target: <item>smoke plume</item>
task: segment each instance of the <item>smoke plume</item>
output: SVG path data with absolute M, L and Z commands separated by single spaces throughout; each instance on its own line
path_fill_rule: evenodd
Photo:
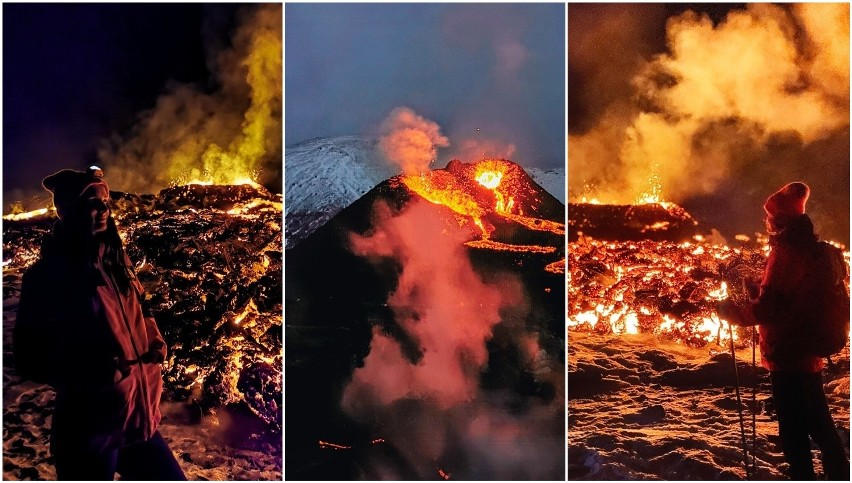
M 379 145 L 382 153 L 388 161 L 396 165 L 406 174 L 416 174 L 428 171 L 432 162 L 437 158 L 437 148 L 449 146 L 449 140 L 442 135 L 438 124 L 419 115 L 406 106 L 393 109 L 382 123 L 380 129 L 381 134 Z
M 649 180 L 658 179 L 665 199 L 682 202 L 731 190 L 733 182 L 758 201 L 789 180 L 803 179 L 832 200 L 835 183 L 807 168 L 834 166 L 835 174 L 848 180 L 848 151 L 824 152 L 825 145 L 843 144 L 831 140 L 836 137 L 848 138 L 849 116 L 849 6 L 845 4 L 803 4 L 789 7 L 755 3 L 744 10 L 732 10 L 716 25 L 707 15 L 688 11 L 668 19 L 666 26 L 667 49 L 632 70 L 628 95 L 618 95 L 604 106 L 596 105 L 594 116 L 577 109 L 579 129 L 569 132 L 569 190 L 572 197 L 595 197 L 606 202 L 630 203 L 652 188 Z M 569 60 L 571 66 L 596 62 L 585 55 Z M 823 160 L 808 159 L 808 149 L 821 153 Z M 848 190 L 835 196 L 848 199 Z
M 225 185 L 250 178 L 275 190 L 280 190 L 282 144 L 281 133 L 282 85 L 281 72 L 282 34 L 280 5 L 264 4 L 242 10 L 241 22 L 232 37 L 230 47 L 209 55 L 217 89 L 210 93 L 192 85 L 173 83 L 152 109 L 141 114 L 138 124 L 126 136 L 116 135 L 101 146 L 98 154 L 114 188 L 121 191 L 152 192 L 175 183 L 183 183 L 196 179 Z
M 459 159 L 465 162 L 474 162 L 485 158 L 500 159 L 512 159 L 517 149 L 515 144 L 511 143 L 507 143 L 499 139 L 489 138 L 466 138 L 457 144 L 451 155 L 452 159 Z
M 415 200 L 397 215 L 382 203 L 374 208 L 374 230 L 367 235 L 350 235 L 351 249 L 357 255 L 370 258 L 392 257 L 402 265 L 396 290 L 387 299 L 398 327 L 392 331 L 375 326 L 370 351 L 362 368 L 356 369 L 342 399 L 343 409 L 361 422 L 382 421 L 381 436 L 396 446 L 421 478 L 436 477 L 438 461 L 452 474 L 456 465 L 472 473 L 456 476 L 460 479 L 558 474 L 562 458 L 549 452 L 562 450 L 562 428 L 557 428 L 558 437 L 545 437 L 554 431 L 542 422 L 559 420 L 561 399 L 547 403 L 527 401 L 527 409 L 510 414 L 505 397 L 483 389 L 480 376 L 490 362 L 488 344 L 498 330 L 513 332 L 509 339 L 516 341 L 519 364 L 532 367 L 543 358 L 534 335 L 519 327 L 508 327 L 504 320 L 508 311 L 521 317 L 527 310 L 520 282 L 509 276 L 499 276 L 499 283 L 487 283 L 474 271 L 462 244 L 472 236 L 474 228 L 459 225 L 445 208 Z M 553 465 L 534 463 L 530 449 L 539 448 Z M 554 373 L 554 385 L 561 386 Z M 465 458 L 478 464 L 463 463 Z

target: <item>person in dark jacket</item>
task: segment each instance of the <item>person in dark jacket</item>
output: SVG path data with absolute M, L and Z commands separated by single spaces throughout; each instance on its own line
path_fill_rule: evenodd
M 59 220 L 43 246 L 40 258 L 24 275 L 19 309 L 13 333 L 13 345 L 16 367 L 22 377 L 49 384 L 57 391 L 51 429 L 51 450 L 59 480 L 113 480 L 116 472 L 128 480 L 186 480 L 185 475 L 157 428 L 161 417 L 159 405 L 163 384 L 160 365 L 167 356 L 166 345 L 153 318 L 144 315 L 139 301 L 142 291 L 125 251 L 109 206 L 109 189 L 99 168 L 92 166 L 86 171 L 62 170 L 44 179 L 42 184 L 52 195 Z
M 824 363 L 822 358 L 807 351 L 802 341 L 802 331 L 806 329 L 802 314 L 813 313 L 813 296 L 806 282 L 807 269 L 818 242 L 812 222 L 804 210 L 810 193 L 809 187 L 801 182 L 793 182 L 786 185 L 767 199 L 764 206 L 771 250 L 757 296 L 748 307 L 738 308 L 727 302 L 720 303 L 718 308 L 721 316 L 738 325 L 758 325 L 759 343 L 763 365 L 769 370 L 782 450 L 789 467 L 789 475 L 792 480 L 814 480 L 815 474 L 810 448 L 811 439 L 819 446 L 826 479 L 849 481 L 849 462 L 832 418 L 824 392 L 821 373 Z

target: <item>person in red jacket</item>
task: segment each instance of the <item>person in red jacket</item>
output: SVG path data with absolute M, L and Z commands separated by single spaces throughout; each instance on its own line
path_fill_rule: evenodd
M 815 475 L 810 448 L 811 438 L 820 447 L 823 469 L 827 479 L 849 481 L 849 462 L 841 439 L 834 424 L 824 393 L 821 372 L 824 365 L 823 359 L 807 351 L 801 337 L 804 324 L 801 315 L 812 312 L 812 297 L 806 285 L 806 271 L 818 241 L 812 222 L 804 210 L 811 190 L 804 182 L 794 182 L 786 185 L 767 199 L 764 206 L 771 250 L 769 254 L 757 297 L 749 306 L 740 309 L 727 302 L 719 303 L 719 315 L 737 325 L 758 325 L 759 343 L 763 364 L 770 372 L 773 400 L 778 421 L 780 441 L 792 480 L 814 480 Z
M 19 309 L 13 333 L 13 351 L 16 368 L 22 377 L 49 384 L 57 390 L 51 428 L 51 450 L 59 480 L 113 480 L 116 472 L 128 480 L 186 480 L 185 475 L 157 428 L 161 417 L 159 405 L 163 384 L 160 365 L 167 356 L 166 345 L 153 318 L 145 315 L 139 302 L 142 290 L 126 254 L 109 207 L 109 189 L 99 168 L 93 166 L 86 171 L 62 170 L 44 179 L 42 184 L 52 195 L 59 219 L 43 246 L 40 259 L 24 274 Z

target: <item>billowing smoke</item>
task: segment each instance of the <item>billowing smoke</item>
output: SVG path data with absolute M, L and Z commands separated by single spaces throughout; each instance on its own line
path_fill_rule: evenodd
M 688 204 L 691 200 L 736 195 L 740 201 L 758 202 L 786 182 L 798 179 L 808 182 L 826 205 L 840 201 L 848 214 L 849 46 L 849 4 L 806 4 L 791 6 L 755 4 L 744 10 L 732 10 L 717 25 L 706 15 L 688 11 L 668 19 L 665 30 L 668 50 L 640 63 L 635 56 L 620 63 L 632 66 L 629 89 L 605 105 L 594 106 L 594 115 L 577 109 L 578 129 L 569 132 L 569 191 L 573 199 L 593 196 L 605 202 L 633 203 L 658 180 L 664 199 Z M 571 66 L 610 62 L 602 59 L 596 61 L 572 49 Z M 592 26 L 585 36 L 593 39 L 597 32 Z M 575 122 L 569 111 L 569 126 Z
M 499 283 L 485 282 L 474 270 L 461 243 L 469 239 L 476 228 L 458 226 L 445 208 L 415 200 L 397 215 L 382 203 L 374 208 L 374 230 L 365 236 L 350 235 L 351 249 L 360 256 L 371 258 L 393 257 L 402 267 L 397 286 L 386 302 L 394 313 L 396 328 L 374 328 L 371 349 L 361 368 L 356 369 L 343 397 L 343 409 L 360 422 L 382 421 L 381 436 L 394 444 L 420 479 L 437 477 L 438 464 L 452 474 L 457 466 L 471 473 L 453 476 L 463 479 L 479 478 L 516 479 L 561 475 L 563 428 L 555 428 L 557 436 L 548 438 L 555 431 L 543 421 L 553 422 L 564 408 L 561 398 L 544 403 L 539 400 L 482 389 L 482 373 L 490 362 L 488 344 L 498 329 L 513 332 L 509 339 L 516 341 L 519 366 L 533 367 L 540 356 L 536 336 L 520 327 L 508 327 L 504 320 L 509 312 L 522 319 L 527 310 L 521 283 L 511 276 L 499 276 Z M 507 399 L 522 398 L 526 409 L 509 412 Z M 554 385 L 562 386 L 554 370 Z
M 195 85 L 173 83 L 152 109 L 141 114 L 139 121 L 128 135 L 116 135 L 101 146 L 98 153 L 114 189 L 134 192 L 153 192 L 169 185 L 196 180 L 225 184 L 251 179 L 280 191 L 282 148 L 281 128 L 282 92 L 281 66 L 282 46 L 281 5 L 263 4 L 242 10 L 240 22 L 234 33 L 229 47 L 209 55 L 216 88 L 210 93 Z
M 515 144 L 511 143 L 507 143 L 498 139 L 488 138 L 479 138 L 471 137 L 463 140 L 457 144 L 451 155 L 452 159 L 459 159 L 464 162 L 474 162 L 485 158 L 500 159 L 513 159 L 513 156 L 517 149 Z
M 379 145 L 382 153 L 388 161 L 396 165 L 406 174 L 416 174 L 428 171 L 432 162 L 436 160 L 438 148 L 449 146 L 449 140 L 442 135 L 438 124 L 419 115 L 409 108 L 405 107 L 399 107 L 392 110 L 382 123 L 380 129 L 381 134 Z

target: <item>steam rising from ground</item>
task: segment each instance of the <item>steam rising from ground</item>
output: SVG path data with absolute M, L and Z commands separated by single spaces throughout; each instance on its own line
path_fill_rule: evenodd
M 435 477 L 438 461 L 453 475 L 455 465 L 470 472 L 461 478 L 521 477 L 561 475 L 563 434 L 549 440 L 544 436 L 553 432 L 543 421 L 551 422 L 564 407 L 559 397 L 549 403 L 529 402 L 528 410 L 510 414 L 495 391 L 483 392 L 480 381 L 481 373 L 489 362 L 487 343 L 506 311 L 526 312 L 523 290 L 518 281 L 510 277 L 502 277 L 499 284 L 485 283 L 473 269 L 462 244 L 470 238 L 472 231 L 467 227 L 461 227 L 440 207 L 421 201 L 414 201 L 400 214 L 395 214 L 384 204 L 377 204 L 374 215 L 375 230 L 364 236 L 350 235 L 351 248 L 357 255 L 367 257 L 391 257 L 401 264 L 398 286 L 388 299 L 400 332 L 392 336 L 379 327 L 374 328 L 371 350 L 345 390 L 342 404 L 346 411 L 360 421 L 382 421 L 381 437 L 393 443 L 422 478 Z M 516 328 L 523 364 L 534 364 L 539 349 L 534 336 Z M 470 460 L 461 464 L 459 455 Z
M 631 82 L 630 97 L 621 97 L 600 108 L 597 123 L 591 129 L 569 134 L 569 191 L 573 197 L 592 196 L 608 202 L 632 202 L 649 189 L 648 181 L 653 175 L 659 177 L 665 198 L 675 201 L 712 193 L 728 179 L 754 175 L 754 182 L 740 189 L 753 190 L 757 184 L 761 193 L 770 194 L 783 182 L 806 172 L 777 165 L 778 152 L 795 146 L 801 157 L 791 161 L 804 167 L 815 162 L 801 154 L 807 147 L 839 135 L 848 137 L 849 113 L 849 4 L 806 4 L 787 7 L 757 3 L 744 10 L 733 10 L 716 26 L 708 16 L 689 11 L 668 19 L 666 30 L 668 51 L 657 55 L 637 68 Z M 764 176 L 765 172 L 777 166 L 786 176 Z M 840 157 L 844 152 L 826 153 L 817 149 L 823 156 Z M 848 186 L 848 161 L 836 166 L 845 170 Z M 581 65 L 585 58 L 570 59 L 571 65 Z M 812 174 L 809 183 L 823 183 Z M 578 56 L 588 53 L 571 49 Z M 615 71 L 606 75 L 625 75 Z
M 486 341 L 491 338 L 492 327 L 500 321 L 499 309 L 505 303 L 500 288 L 484 284 L 473 270 L 463 250 L 463 243 L 471 237 L 467 230 L 447 225 L 443 216 L 436 216 L 436 208 L 418 201 L 401 216 L 392 216 L 385 205 L 377 205 L 378 229 L 369 236 L 351 235 L 352 251 L 360 256 L 383 256 L 398 259 L 403 265 L 397 288 L 389 297 L 388 302 L 400 327 L 414 340 L 420 349 L 419 360 L 406 360 L 395 340 L 375 329 L 371 352 L 365 361 L 365 368 L 357 371 L 343 403 L 351 407 L 359 402 L 354 396 L 358 393 L 371 393 L 378 404 L 387 404 L 408 396 L 432 398 L 444 409 L 474 398 L 477 392 L 478 373 L 487 360 Z
M 154 192 L 172 184 L 199 179 L 227 185 L 238 178 L 251 178 L 274 189 L 280 185 L 282 147 L 281 128 L 282 91 L 281 66 L 281 5 L 264 4 L 242 11 L 242 21 L 232 37 L 231 47 L 215 55 L 212 68 L 219 87 L 212 93 L 203 92 L 198 86 L 173 83 L 152 109 L 141 114 L 139 122 L 128 136 L 115 136 L 100 147 L 99 154 L 113 188 L 121 191 Z
M 379 142 L 380 149 L 387 160 L 398 166 L 404 174 L 417 174 L 429 171 L 431 163 L 437 158 L 437 148 L 449 146 L 449 140 L 441 134 L 438 124 L 419 115 L 409 108 L 405 107 L 398 107 L 391 111 L 380 127 L 381 135 Z

